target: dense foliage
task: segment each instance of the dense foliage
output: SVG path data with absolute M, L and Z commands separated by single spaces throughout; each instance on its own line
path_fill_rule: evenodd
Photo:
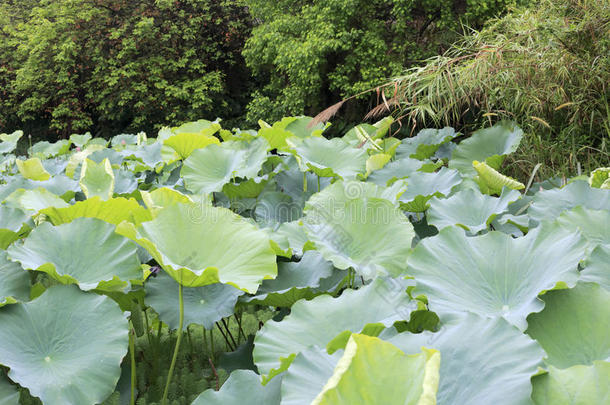
M 241 57 L 241 48 L 250 31 L 251 21 L 245 7 L 229 0 L 217 1 L 186 0 L 182 1 L 62 0 L 54 1 L 3 2 L 0 6 L 0 61 L 1 100 L 0 105 L 0 128 L 21 127 L 35 133 L 53 132 L 65 135 L 88 130 L 106 136 L 119 131 L 153 128 L 170 122 L 194 120 L 202 116 L 222 116 L 230 119 L 242 116 L 248 92 L 248 74 Z
M 489 23 L 484 29 L 470 33 L 452 46 L 444 55 L 431 58 L 425 65 L 413 68 L 390 84 L 387 89 L 388 103 L 396 116 L 404 116 L 404 121 L 415 126 L 438 125 L 450 125 L 467 128 L 477 128 L 483 121 L 507 118 L 517 121 L 529 134 L 516 160 L 526 161 L 518 171 L 529 173 L 537 162 L 544 162 L 547 168 L 546 175 L 577 172 L 579 163 L 587 170 L 610 162 L 610 25 L 610 3 L 606 0 L 542 0 L 538 6 L 508 15 Z M 387 113 L 387 105 L 381 104 L 374 112 Z
M 492 1 L 430 0 L 331 0 L 303 2 L 291 0 L 268 1 L 264 0 L 247 0 L 251 13 L 258 23 L 247 41 L 243 56 L 259 82 L 248 107 L 248 117 L 254 122 L 254 118 L 265 117 L 274 121 L 285 115 L 308 113 L 315 114 L 341 99 L 380 85 L 389 77 L 399 74 L 404 68 L 425 57 L 437 54 L 451 43 L 461 28 L 460 22 L 478 28 L 487 19 L 522 1 L 510 0 Z M 353 103 L 348 106 L 347 120 L 360 121 L 367 107 Z
M 28 148 L 27 156 L 15 156 L 23 133 L 0 134 L 0 398 L 3 404 L 85 405 L 102 404 L 240 405 L 249 404 L 377 405 L 518 404 L 551 405 L 606 404 L 610 371 L 610 167 L 576 178 L 523 183 L 502 174 L 505 158 L 516 151 L 523 138 L 522 130 L 509 121 L 482 128 L 467 137 L 450 128 L 426 129 L 402 141 L 391 137 L 392 118 L 354 127 L 338 138 L 324 138 L 326 128 L 305 117 L 288 117 L 256 130 L 223 130 L 218 123 L 202 120 L 159 131 L 158 136 L 120 134 L 109 140 L 79 134 L 57 143 L 39 142 Z

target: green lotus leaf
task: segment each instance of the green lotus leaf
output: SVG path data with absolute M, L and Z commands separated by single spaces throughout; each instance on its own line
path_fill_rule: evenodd
M 127 145 L 136 145 L 138 141 L 138 136 L 133 134 L 120 134 L 112 137 L 111 142 L 111 146 L 114 147 L 123 147 Z
M 484 162 L 475 161 L 473 161 L 473 166 L 478 174 L 475 178 L 475 180 L 479 185 L 481 191 L 487 194 L 500 194 L 504 188 L 515 190 L 525 189 L 525 185 L 510 177 L 503 175 Z
M 445 199 L 440 199 L 434 196 L 430 201 L 430 207 L 426 214 L 428 223 L 435 226 L 439 230 L 452 225 L 457 225 L 474 234 L 486 229 L 496 216 L 506 211 L 509 204 L 520 198 L 520 193 L 514 190 L 505 190 L 499 198 L 484 195 L 476 190 L 470 189 L 468 190 L 460 191 Z
M 251 198 L 255 199 L 267 188 L 268 180 L 268 176 L 261 176 L 259 177 L 251 178 L 246 180 L 242 179 L 223 185 L 222 192 L 232 201 L 242 199 Z
M 51 177 L 49 173 L 44 168 L 40 159 L 38 158 L 31 158 L 26 160 L 17 159 L 16 162 L 18 169 L 20 173 L 24 178 L 33 180 L 38 181 L 42 181 L 47 180 Z
M 102 200 L 98 195 L 83 201 L 79 201 L 72 205 L 62 208 L 58 208 L 52 207 L 43 209 L 39 212 L 45 215 L 54 225 L 58 225 L 70 222 L 77 218 L 85 217 L 92 218 L 96 218 L 112 224 L 117 225 L 123 221 L 127 221 L 137 224 L 152 219 L 150 212 L 140 205 L 136 200 L 119 197 Z
M 46 190 L 67 201 L 71 200 L 74 196 L 76 191 L 80 190 L 78 183 L 64 175 L 56 175 L 45 181 L 36 181 L 25 179 L 21 177 L 14 178 L 11 182 L 0 187 L 0 200 L 3 200 L 15 191 L 19 189 L 30 190 L 41 188 Z
M 610 266 L 607 264 L 610 263 L 610 245 L 600 245 L 593 250 L 586 262 L 585 267 L 581 274 L 580 281 L 593 282 L 597 283 L 608 291 L 610 291 Z
M 439 235 L 421 240 L 408 259 L 408 273 L 416 278 L 414 295 L 423 294 L 428 298 L 430 309 L 440 315 L 441 320 L 459 311 L 470 311 L 484 316 L 503 317 L 524 331 L 527 327 L 526 318 L 529 313 L 541 311 L 544 305 L 537 297 L 541 292 L 551 289 L 560 281 L 573 286 L 578 278 L 577 266 L 584 256 L 585 242 L 578 233 L 570 232 L 553 223 L 536 228 L 523 237 L 514 239 L 509 235 L 495 231 L 476 237 L 467 237 L 463 229 L 456 227 L 448 227 L 440 231 Z
M 193 201 L 190 197 L 175 190 L 166 187 L 162 187 L 149 192 L 141 190 L 140 192 L 143 202 L 145 203 L 149 210 L 155 212 L 161 209 L 177 203 L 193 203 Z
M 398 179 L 400 179 L 411 176 L 414 173 L 418 171 L 431 172 L 435 171 L 443 163 L 436 164 L 429 160 L 423 161 L 415 159 L 403 158 L 390 162 L 381 169 L 373 172 L 367 178 L 367 182 L 371 182 L 381 186 L 386 186 L 391 184 Z
M 535 405 L 585 405 L 602 404 L 606 403 L 610 397 L 610 386 L 607 381 L 610 381 L 610 362 L 595 361 L 591 366 L 578 365 L 563 370 L 550 366 L 548 373 L 537 375 L 532 379 L 533 389 L 532 398 Z
M 408 211 L 415 212 L 424 212 L 429 206 L 428 201 L 434 196 L 439 197 L 443 197 L 451 193 L 452 189 L 461 182 L 461 175 L 456 171 L 444 167 L 436 173 L 414 172 L 406 179 L 407 185 L 406 191 L 399 197 L 401 208 Z
M 351 182 L 337 182 L 312 197 L 307 203 L 303 220 L 304 227 L 310 241 L 312 241 L 325 259 L 329 260 L 339 269 L 353 268 L 360 275 L 368 279 L 374 278 L 378 274 L 386 273 L 395 276 L 402 273 L 412 240 L 415 235 L 413 228 L 406 216 L 387 199 L 377 197 L 387 191 L 369 183 L 353 181 Z
M 107 148 L 92 152 L 87 158 L 97 163 L 102 163 L 104 159 L 108 159 L 112 167 L 119 167 L 123 164 L 124 158 L 122 153 L 113 149 Z
M 143 170 L 152 170 L 158 167 L 163 161 L 161 154 L 162 143 L 158 142 L 150 145 L 143 145 L 134 150 L 127 149 L 121 152 L 125 159 L 129 161 L 132 160 L 136 160 L 142 163 L 143 167 L 141 169 L 137 167 L 134 171 L 137 172 Z
M 401 143 L 396 150 L 396 159 L 411 158 L 421 160 L 427 159 L 434 155 L 440 146 L 449 142 L 458 135 L 452 127 L 446 127 L 442 129 L 424 129 L 418 132 L 417 136 L 403 139 Z
M 528 210 L 528 215 L 535 221 L 540 222 L 544 220 L 554 220 L 565 211 L 573 208 L 577 206 L 595 210 L 607 210 L 610 205 L 610 190 L 599 189 L 591 188 L 587 182 L 583 181 L 574 181 L 559 189 L 541 190 L 534 195 L 532 203 Z
M 24 268 L 45 272 L 64 284 L 76 284 L 83 290 L 118 290 L 127 286 L 130 279 L 140 279 L 142 275 L 135 244 L 114 232 L 115 226 L 95 218 L 78 218 L 69 223 L 56 226 L 44 222 L 33 230 L 23 244 L 13 244 L 7 251 L 12 260 L 19 261 Z
M 273 280 L 265 280 L 259 288 L 255 296 L 247 298 L 243 301 L 256 303 L 260 305 L 279 307 L 291 307 L 294 303 L 303 298 L 310 299 L 337 287 L 347 274 L 347 272 L 338 270 L 333 271 L 333 265 L 327 261 L 316 251 L 306 251 L 299 262 L 278 262 L 278 276 Z
M 367 177 L 373 172 L 381 169 L 391 160 L 392 156 L 388 154 L 383 153 L 379 153 L 371 156 L 367 159 L 366 164 L 366 172 L 365 177 Z
M 276 257 L 266 234 L 250 222 L 227 209 L 200 204 L 182 204 L 178 203 L 159 210 L 153 220 L 141 223 L 136 227 L 125 222 L 117 227 L 117 231 L 135 241 L 149 251 L 153 258 L 178 282 L 187 287 L 198 287 L 219 282 L 231 285 L 253 294 L 264 279 L 274 278 L 277 274 Z
M 318 183 L 321 191 L 330 184 L 331 178 L 319 177 L 313 173 L 309 172 L 301 172 L 298 167 L 296 160 L 292 155 L 282 163 L 282 170 L 274 178 L 278 190 L 290 196 L 293 202 L 302 208 L 310 197 L 318 191 Z M 304 186 L 304 176 L 306 181 L 306 186 Z
M 435 350 L 424 349 L 422 354 L 406 355 L 399 349 L 390 343 L 381 340 L 377 338 L 364 335 L 352 334 L 342 357 L 337 364 L 333 374 L 317 397 L 310 404 L 315 405 L 332 405 L 364 403 L 369 404 L 389 404 L 436 405 L 436 394 L 439 382 L 440 354 Z
M 42 141 L 38 142 L 28 149 L 28 153 L 30 156 L 37 157 L 42 159 L 46 159 L 54 156 L 68 154 L 71 143 L 70 140 L 59 140 L 55 143 L 51 143 L 46 141 Z
M 331 124 L 318 123 L 310 127 L 310 124 L 313 119 L 312 117 L 302 116 L 297 117 L 287 117 L 283 118 L 280 122 L 282 123 L 287 122 L 284 128 L 288 131 L 292 132 L 296 136 L 300 138 L 306 138 L 312 136 L 321 136 L 322 132 Z
M 72 134 L 69 139 L 71 143 L 80 148 L 82 148 L 90 141 L 92 137 L 90 133 L 88 132 L 84 134 Z
M 257 200 L 254 212 L 254 218 L 261 227 L 270 227 L 274 229 L 278 227 L 281 223 L 288 222 L 298 219 L 302 216 L 302 207 L 295 203 L 290 196 L 281 192 L 272 191 L 270 192 L 264 192 Z
M 527 334 L 538 341 L 547 354 L 546 362 L 554 367 L 565 368 L 580 364 L 589 365 L 595 360 L 610 360 L 610 341 L 607 334 L 610 329 L 610 292 L 593 283 L 578 283 L 574 288 L 550 291 L 540 297 L 545 303 L 544 309 L 539 313 L 531 314 L 528 318 L 528 325 Z
M 410 312 L 415 309 L 416 303 L 409 298 L 405 291 L 407 284 L 404 280 L 377 278 L 371 283 L 357 290 L 346 290 L 337 298 L 326 295 L 319 296 L 310 301 L 302 300 L 297 302 L 292 306 L 290 314 L 280 322 L 268 320 L 255 337 L 254 361 L 263 376 L 285 370 L 296 354 L 313 345 L 324 347 L 339 334 L 345 331 L 360 332 L 367 324 L 378 323 L 388 327 L 400 320 L 409 319 Z
M 249 144 L 245 142 L 228 141 L 220 145 L 211 145 L 205 148 L 194 151 L 190 157 L 185 160 L 181 173 L 187 189 L 196 194 L 209 193 L 223 190 L 224 185 L 228 183 L 235 177 L 251 178 L 256 177 L 266 159 L 268 144 L 263 138 L 257 138 Z
M 328 140 L 322 137 L 311 137 L 304 140 L 295 148 L 297 155 L 296 155 L 301 171 L 306 171 L 310 170 L 320 177 L 334 177 L 344 179 L 355 179 L 358 174 L 364 174 L 366 169 L 367 154 L 365 150 L 354 147 L 342 139 L 336 138 Z
M 220 390 L 209 389 L 200 394 L 190 405 L 240 405 L 249 404 L 280 405 L 280 390 L 281 378 L 276 378 L 264 386 L 261 383 L 260 376 L 250 370 L 237 370 L 232 372 L 228 379 L 222 386 Z
M 600 188 L 605 189 L 610 188 L 610 167 L 605 167 L 601 168 L 598 168 L 591 172 L 589 179 L 589 183 L 592 188 Z
M 138 180 L 135 174 L 131 170 L 123 169 L 118 169 L 113 171 L 115 179 L 114 190 L 114 194 L 126 196 L 134 195 L 134 191 L 136 191 L 138 187 Z
M 325 350 L 314 346 L 300 352 L 295 358 L 290 367 L 283 376 L 281 383 L 282 398 L 281 405 L 296 405 L 311 404 L 324 387 L 329 379 L 332 377 L 336 366 L 342 356 L 343 351 L 337 351 L 330 356 Z
M 0 342 L 0 363 L 10 368 L 9 378 L 29 390 L 32 395 L 41 399 L 45 405 L 92 405 L 104 401 L 114 390 L 120 375 L 120 362 L 127 352 L 128 340 L 128 321 L 117 305 L 110 298 L 80 291 L 74 286 L 52 286 L 41 296 L 30 302 L 6 306 L 0 310 Z
M 30 275 L 18 264 L 8 260 L 6 251 L 0 251 L 0 307 L 1 307 L 7 304 L 12 304 L 18 301 L 28 301 L 30 296 Z
M 98 196 L 105 200 L 113 197 L 115 183 L 115 177 L 109 161 L 105 159 L 99 164 L 89 159 L 84 160 L 81 172 L 79 183 L 82 190 L 87 198 Z
M 17 147 L 17 143 L 15 142 L 0 142 L 0 154 L 7 154 L 13 152 Z M 13 155 L 8 155 L 11 156 L 15 156 Z
M 18 208 L 28 213 L 37 212 L 45 208 L 52 207 L 63 208 L 69 206 L 64 200 L 46 189 L 40 187 L 32 190 L 19 189 L 10 194 L 5 200 L 7 206 Z
M 2 371 L 0 374 L 0 405 L 19 405 L 20 393 L 17 386 L 10 384 L 4 372 Z
M 57 157 L 55 158 L 49 159 L 41 161 L 43 167 L 51 176 L 56 177 L 59 175 L 63 174 L 67 165 L 67 160 L 61 157 Z
M 21 234 L 27 231 L 30 227 L 25 223 L 29 223 L 30 216 L 20 209 L 8 207 L 0 204 L 0 249 L 5 249 L 13 242 L 19 238 Z
M 574 231 L 578 230 L 586 239 L 595 244 L 610 244 L 610 209 L 598 210 L 589 209 L 579 206 L 571 210 L 565 212 L 556 219 L 559 224 L 567 229 Z
M 401 333 L 387 340 L 408 354 L 420 353 L 422 347 L 436 349 L 441 353 L 440 378 L 437 396 L 438 405 L 488 404 L 505 405 L 530 405 L 531 384 L 529 379 L 543 363 L 544 352 L 537 343 L 501 318 L 489 319 L 469 313 L 454 324 L 446 324 L 437 333 L 425 332 L 419 334 Z
M 498 170 L 504 159 L 505 155 L 515 152 L 520 142 L 524 132 L 512 122 L 500 122 L 492 127 L 481 129 L 476 131 L 468 138 L 459 143 L 453 152 L 452 157 L 449 161 L 449 168 L 456 169 L 462 174 L 466 176 L 474 177 L 476 172 L 472 164 L 474 160 L 487 163 L 492 168 Z
M 65 170 L 65 174 L 70 178 L 74 178 L 78 166 L 84 162 L 88 156 L 95 152 L 100 150 L 105 149 L 105 145 L 100 145 L 96 144 L 92 145 L 90 144 L 83 150 L 79 152 L 74 153 L 71 155 Z
M 191 324 L 203 325 L 206 329 L 211 330 L 216 322 L 225 317 L 233 315 L 236 302 L 243 292 L 231 286 L 217 283 L 199 287 L 183 289 L 184 309 L 184 319 L 183 330 Z M 160 320 L 167 324 L 171 329 L 176 330 L 179 325 L 179 314 L 178 285 L 166 272 L 162 272 L 155 277 L 150 279 L 145 283 L 146 297 L 146 302 L 159 314 Z
M 219 139 L 214 136 L 195 133 L 179 133 L 174 135 L 163 141 L 163 145 L 169 146 L 179 155 L 180 159 L 187 159 L 192 153 L 195 150 L 204 148 L 212 144 L 220 144 Z
M 290 249 L 293 254 L 298 256 L 302 256 L 306 250 L 314 249 L 314 245 L 310 242 L 304 227 L 299 221 L 284 222 L 270 236 L 278 245 L 282 246 L 285 250 Z
M 10 134 L 5 133 L 1 133 L 0 136 L 0 140 L 4 142 L 11 142 L 16 143 L 23 135 L 24 134 L 22 130 L 17 130 Z

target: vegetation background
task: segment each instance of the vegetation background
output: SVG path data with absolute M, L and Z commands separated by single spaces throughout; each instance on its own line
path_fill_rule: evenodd
M 448 124 L 464 132 L 509 117 L 525 128 L 528 135 L 523 154 L 513 160 L 514 174 L 526 175 L 538 161 L 555 174 L 607 164 L 610 113 L 608 84 L 610 80 L 610 0 L 275 0 L 5 0 L 0 3 L 0 133 L 21 129 L 39 139 L 53 140 L 88 131 L 100 137 L 143 130 L 152 134 L 162 126 L 200 119 L 223 118 L 225 127 L 255 127 L 259 119 L 272 122 L 288 115 L 314 115 L 345 98 L 355 96 L 338 111 L 330 133 L 339 134 L 365 117 L 393 114 L 401 118 L 400 136 L 409 136 L 415 129 Z

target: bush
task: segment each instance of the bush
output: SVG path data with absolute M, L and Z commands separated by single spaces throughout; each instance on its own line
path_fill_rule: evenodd
M 248 66 L 252 69 L 258 84 L 248 108 L 248 118 L 252 123 L 259 118 L 278 121 L 282 116 L 306 113 L 312 115 L 343 98 L 377 86 L 388 77 L 397 74 L 416 60 L 437 54 L 451 42 L 460 26 L 460 20 L 472 26 L 479 26 L 487 19 L 521 0 L 488 0 L 482 1 L 444 0 L 331 0 L 302 2 L 291 0 L 247 0 L 251 12 L 258 24 L 253 30 L 243 53 Z M 361 121 L 364 110 L 363 105 L 350 104 L 347 119 Z
M 11 23 L 4 28 L 0 54 L 3 58 L 0 74 L 4 90 L 0 113 L 0 128 L 21 124 L 27 128 L 36 125 L 43 131 L 48 127 L 53 132 L 64 135 L 93 129 L 101 135 L 144 128 L 148 130 L 165 123 L 192 120 L 205 116 L 222 116 L 233 119 L 242 115 L 241 107 L 246 103 L 248 75 L 241 57 L 241 50 L 251 26 L 247 9 L 229 0 L 214 1 L 186 0 L 181 1 L 73 0 L 46 1 L 31 2 L 29 8 L 18 2 L 5 4 L 0 10 L 1 21 Z M 27 17 L 19 21 L 15 9 L 18 5 Z
M 585 170 L 608 165 L 610 158 L 607 145 L 610 138 L 610 11 L 607 1 L 587 0 L 543 0 L 533 8 L 517 11 L 493 22 L 483 29 L 465 36 L 443 55 L 431 58 L 422 66 L 413 68 L 390 84 L 387 89 L 389 101 L 395 108 L 394 114 L 415 127 L 431 125 L 448 125 L 464 128 L 475 128 L 483 122 L 508 118 L 514 120 L 528 132 L 522 151 L 515 159 L 516 169 L 529 174 L 536 161 L 546 163 L 547 174 L 574 172 L 582 165 Z M 372 117 L 388 110 L 383 103 L 371 112 Z

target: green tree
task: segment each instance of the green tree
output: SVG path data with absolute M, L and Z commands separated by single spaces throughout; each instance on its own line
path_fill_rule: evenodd
M 247 10 L 233 1 L 195 0 L 169 1 L 139 0 L 40 0 L 23 21 L 13 21 L 11 31 L 5 34 L 10 40 L 0 46 L 2 55 L 9 55 L 8 67 L 1 67 L 11 75 L 2 72 L 3 80 L 11 81 L 0 110 L 0 127 L 16 121 L 26 124 L 36 123 L 62 135 L 93 129 L 102 135 L 121 131 L 150 130 L 159 125 L 219 116 L 231 119 L 242 115 L 241 106 L 246 102 L 248 75 L 240 55 L 251 25 Z M 15 12 L 15 7 L 2 14 L 4 19 Z
M 247 42 L 243 55 L 259 84 L 248 107 L 248 117 L 251 122 L 261 117 L 276 121 L 283 116 L 305 113 L 312 115 L 343 98 L 382 84 L 386 78 L 399 74 L 405 67 L 422 58 L 438 54 L 456 37 L 456 31 L 460 29 L 460 20 L 469 25 L 478 26 L 488 18 L 503 11 L 518 0 L 487 0 L 481 1 L 445 0 L 311 0 L 306 2 L 291 0 L 245 0 L 257 24 Z M 365 106 L 352 104 L 346 108 L 351 119 L 361 120 Z

